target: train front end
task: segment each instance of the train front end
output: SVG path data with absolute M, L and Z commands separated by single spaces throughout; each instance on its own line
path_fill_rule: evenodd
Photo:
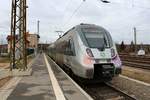
M 83 43 L 85 46 L 82 51 L 84 51 L 82 57 L 84 59 L 82 59 L 84 67 L 85 77 L 90 79 L 94 79 L 98 80 L 103 79 L 111 79 L 115 76 L 121 73 L 121 61 L 119 57 L 117 52 L 116 47 L 109 33 L 103 28 L 98 26 L 92 25 L 85 25 L 85 26 L 81 28 L 82 36 Z

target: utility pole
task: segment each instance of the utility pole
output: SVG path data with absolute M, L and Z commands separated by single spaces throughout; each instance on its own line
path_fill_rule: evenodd
M 2 46 L 0 49 L 0 57 L 2 53 Z M 2 40 L 3 39 L 1 34 L 0 36 L 0 40 Z M 0 45 L 2 45 L 2 41 L 0 41 Z
M 10 66 L 11 70 L 14 69 L 23 69 L 23 70 L 27 69 L 27 62 L 26 45 L 26 8 L 27 10 L 26 0 L 12 0 L 11 18 L 11 31 L 10 48 L 10 59 L 11 57 Z
M 37 33 L 39 36 L 39 32 L 40 22 L 38 19 L 37 24 Z
M 136 27 L 133 28 L 134 32 L 134 38 L 135 50 L 135 55 L 137 52 L 137 32 Z
M 2 45 L 0 52 L 1 52 L 0 56 L 3 52 L 4 54 L 3 42 L 3 36 L 1 34 L 1 39 L 0 43 L 1 41 L 1 47 Z

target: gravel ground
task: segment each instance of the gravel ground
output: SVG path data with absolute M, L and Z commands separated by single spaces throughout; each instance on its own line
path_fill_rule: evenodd
M 124 91 L 127 92 L 127 93 L 132 95 L 136 97 L 137 99 L 138 100 L 150 100 L 150 84 L 145 84 L 145 85 L 141 83 L 137 82 L 133 80 L 131 80 L 126 77 L 120 75 L 120 76 L 114 78 L 111 83 L 115 86 Z
M 3 57 L 5 58 L 0 57 L 0 68 L 4 68 L 8 66 L 9 66 L 9 58 Z
M 139 80 L 150 84 L 150 70 L 143 69 L 139 68 L 130 67 L 126 66 L 123 66 L 122 75 L 127 76 L 131 78 Z
M 10 65 L 8 64 L 10 63 L 0 63 L 0 68 L 4 68 Z
M 0 79 L 0 88 L 12 78 L 10 77 L 5 77 L 7 78 Z
M 7 68 L 5 69 L 9 68 L 10 63 L 9 62 L 9 58 L 1 58 L 0 56 L 0 70 L 3 69 L 4 69 Z M 11 79 L 11 77 L 5 77 L 7 78 L 0 79 L 0 87 L 1 87 Z M 31 55 L 32 56 L 28 57 L 28 64 L 31 60 L 32 62 L 32 59 L 35 57 Z

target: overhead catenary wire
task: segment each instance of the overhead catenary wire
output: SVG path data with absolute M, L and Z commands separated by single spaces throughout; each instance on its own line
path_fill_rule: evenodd
M 132 8 L 138 8 L 145 9 L 149 10 L 150 8 L 150 7 L 145 7 L 140 5 L 134 4 L 134 0 L 132 0 L 131 5 L 132 6 L 127 6 L 123 4 L 125 3 L 122 3 L 114 1 L 108 1 L 109 3 L 107 4 L 118 5 L 122 5 L 127 8 L 131 7 Z M 102 0 L 97 0 L 99 2 Z
M 134 5 L 134 0 L 132 0 L 132 4 L 131 2 L 132 5 L 130 9 L 133 8 L 131 9 L 136 8 L 142 8 L 143 10 L 141 11 L 143 12 L 139 12 L 135 13 L 136 16 L 140 15 L 137 13 L 141 13 L 147 11 L 149 11 L 150 8 L 142 6 L 135 4 Z M 113 4 L 117 5 L 121 5 L 119 4 L 123 5 L 123 3 L 116 2 L 112 1 L 109 0 L 108 3 L 109 1 L 108 5 L 109 4 L 115 5 Z M 124 19 L 123 17 L 122 19 L 117 21 L 117 22 L 120 21 L 124 20 L 132 16 L 130 14 L 128 17 L 127 15 Z M 102 0 L 97 0 L 99 2 Z M 125 7 L 127 7 L 126 5 Z M 128 6 L 128 8 L 129 8 L 129 7 Z
M 144 12 L 149 10 L 144 9 L 143 9 L 143 10 L 139 12 L 135 12 L 134 17 L 134 18 L 139 16 L 141 12 L 142 13 Z M 125 20 L 133 16 L 129 15 L 125 17 L 120 19 L 120 20 L 115 21 L 117 22 L 122 22 L 120 21 Z M 137 5 L 133 4 L 135 5 L 131 8 L 136 8 Z M 119 3 L 118 2 L 118 4 L 119 4 Z M 138 6 L 138 8 L 139 8 L 139 7 Z M 144 6 L 144 8 L 145 8 L 145 7 Z M 149 8 L 148 7 L 148 9 L 149 9 Z
M 66 11 L 68 7 L 72 1 L 73 0 L 69 0 L 65 7 L 64 8 L 64 14 L 62 16 L 62 24 L 61 22 L 60 26 L 63 26 L 63 22 L 64 18 L 66 15 Z
M 77 8 L 76 8 L 72 14 L 68 19 L 65 24 L 62 24 L 63 29 L 67 24 L 69 24 L 72 19 L 77 12 L 81 7 L 84 1 L 82 2 L 81 3 Z M 132 8 L 143 8 L 144 11 L 141 11 L 144 12 L 145 10 L 144 9 L 150 9 L 150 8 L 144 7 L 138 6 L 140 5 L 133 4 Z M 110 4 L 113 3 L 113 4 L 117 4 L 117 5 L 121 3 L 118 2 L 110 2 Z M 120 19 L 122 20 L 126 19 L 130 17 L 131 17 L 131 15 L 129 16 L 125 16 L 127 17 Z M 137 12 L 136 14 L 141 13 L 141 12 Z M 99 1 L 101 0 L 96 0 Z M 120 21 L 119 19 L 118 21 Z M 121 5 L 122 5 L 123 4 L 121 4 Z
M 68 19 L 66 23 L 64 23 L 62 27 L 64 27 L 71 21 L 73 17 L 76 13 L 81 7 L 86 0 L 83 0 L 78 7 L 74 10 L 72 14 Z
M 141 12 L 137 12 L 134 14 L 134 18 L 135 17 L 140 15 L 138 14 L 146 11 L 150 11 L 146 9 L 150 9 L 150 8 L 146 7 L 143 7 L 136 4 L 135 5 L 133 1 L 135 0 L 133 0 L 132 3 L 132 7 L 129 9 L 138 8 L 143 8 Z M 121 5 L 119 4 L 123 5 L 123 3 L 115 2 L 113 1 L 108 4 L 110 4 Z M 116 21 L 116 22 L 120 21 L 119 22 L 123 20 L 127 19 L 132 16 L 130 15 L 129 15 L 125 17 L 120 19 L 121 20 Z M 96 0 L 99 2 L 101 0 Z M 127 6 L 126 6 L 124 7 L 129 7 Z
M 81 7 L 83 3 L 85 0 L 83 0 L 83 2 L 81 2 L 81 4 L 76 8 L 72 14 L 68 19 L 66 22 L 67 23 L 62 24 L 62 28 L 64 28 L 69 22 L 70 24 L 70 20 L 71 21 L 73 17 L 76 13 Z M 134 4 L 133 4 L 132 8 L 137 8 L 150 9 L 150 8 L 144 7 Z M 122 3 L 116 2 L 111 2 L 108 4 L 117 4 L 117 5 Z M 127 16 L 125 19 L 129 17 L 131 16 Z M 99 1 L 101 0 L 96 0 Z M 139 12 L 138 11 L 138 13 L 139 13 Z

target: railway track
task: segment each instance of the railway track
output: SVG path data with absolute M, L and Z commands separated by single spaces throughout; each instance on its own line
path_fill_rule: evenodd
M 123 63 L 123 65 L 126 65 L 132 67 L 140 68 L 150 70 L 150 57 L 144 56 L 135 56 L 131 55 L 133 56 L 129 55 L 120 55 L 120 57 Z
M 124 65 L 137 68 L 145 69 L 150 70 L 150 64 L 139 63 L 135 62 L 123 61 L 123 65 Z
M 150 61 L 142 60 L 130 59 L 121 59 L 124 61 L 132 62 L 130 61 L 134 62 L 146 64 L 150 64 Z
M 120 90 L 114 87 L 112 87 L 114 86 L 108 83 L 95 83 L 85 84 L 84 82 L 84 84 L 80 81 L 77 80 L 76 77 L 75 78 L 72 74 L 71 76 L 69 75 L 82 89 L 83 87 L 83 91 L 84 90 L 95 100 L 135 100 L 137 99 Z M 68 74 L 66 71 L 68 70 L 63 69 L 66 74 Z M 61 69 L 63 68 L 59 66 Z
M 137 99 L 118 89 L 112 85 L 108 83 L 98 83 L 100 84 L 95 83 L 97 84 L 81 85 L 83 86 L 79 85 L 90 95 L 91 95 L 91 97 L 95 100 L 137 100 Z
M 129 59 L 135 61 L 135 60 L 138 61 L 150 61 L 150 57 L 138 56 L 133 56 L 127 55 L 129 56 L 125 55 L 120 55 L 119 54 L 120 58 L 125 59 Z
M 72 76 L 70 77 L 84 90 L 95 100 L 137 100 L 136 98 L 118 89 L 111 84 L 109 83 L 98 83 L 100 82 L 96 83 L 92 82 L 86 84 L 85 82 L 82 82 L 82 80 L 77 80 L 76 77 Z
M 127 56 L 134 57 L 147 58 L 149 59 L 150 57 L 150 55 L 146 55 L 140 56 L 132 54 L 126 53 L 119 53 L 120 56 Z

